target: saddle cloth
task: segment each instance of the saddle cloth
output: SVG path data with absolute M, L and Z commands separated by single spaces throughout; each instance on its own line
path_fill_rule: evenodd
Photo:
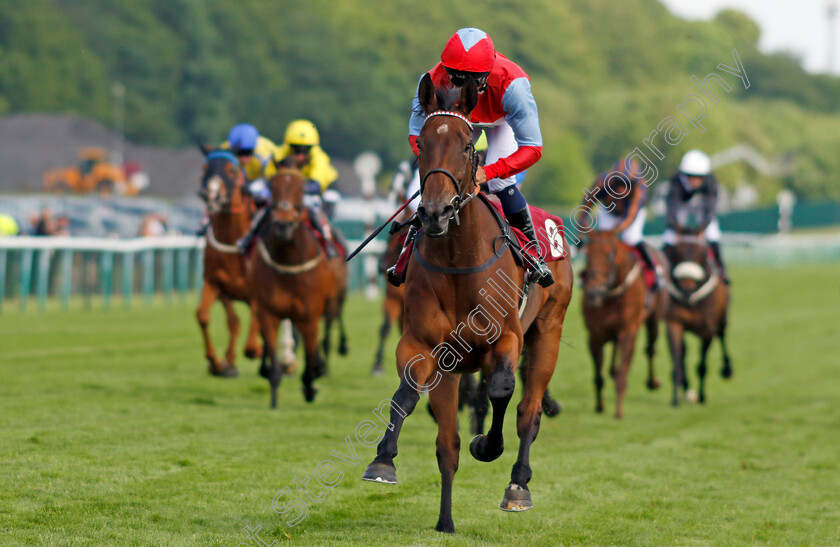
M 564 248 L 564 230 L 562 218 L 551 214 L 542 209 L 529 205 L 534 227 L 542 252 L 542 257 L 546 263 L 564 259 L 566 255 Z M 533 245 L 529 245 L 530 241 L 519 229 L 511 227 L 511 232 L 515 235 L 521 251 L 526 252 L 533 258 L 537 258 L 536 250 Z M 488 201 L 495 209 L 497 213 L 504 218 L 501 206 L 498 202 Z

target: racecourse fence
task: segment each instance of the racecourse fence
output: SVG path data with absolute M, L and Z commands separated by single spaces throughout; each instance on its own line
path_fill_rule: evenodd
M 59 299 L 61 309 L 68 309 L 72 297 L 81 297 L 85 307 L 90 307 L 95 298 L 106 308 L 110 307 L 117 296 L 125 307 L 130 307 L 135 299 L 141 299 L 150 305 L 156 293 L 169 302 L 177 298 L 183 301 L 191 293 L 202 288 L 204 238 L 189 236 L 169 236 L 125 239 L 80 237 L 22 237 L 0 238 L 0 311 L 12 300 L 17 300 L 21 310 L 26 310 L 34 298 L 39 309 L 45 310 L 48 299 Z M 383 283 L 377 270 L 378 255 L 386 248 L 383 240 L 374 240 L 349 264 L 350 290 L 363 290 L 371 297 L 376 297 Z M 353 249 L 361 241 L 349 240 Z
M 107 309 L 117 297 L 128 308 L 137 298 L 151 304 L 155 295 L 162 295 L 167 302 L 177 299 L 185 300 L 201 287 L 204 239 L 192 236 L 166 236 L 128 239 L 81 237 L 22 237 L 0 238 L 0 311 L 13 300 L 25 311 L 33 299 L 39 309 L 44 310 L 49 299 L 57 299 L 63 309 L 68 308 L 72 297 L 80 297 L 88 308 L 96 298 Z M 765 266 L 788 267 L 803 264 L 816 264 L 840 261 L 840 234 L 810 235 L 769 235 L 742 233 L 725 233 L 723 241 L 725 258 L 729 264 L 737 266 Z M 378 258 L 386 244 L 385 232 L 375 239 L 349 265 L 350 291 L 363 291 L 370 298 L 375 298 L 384 286 L 384 279 L 378 271 Z M 360 222 L 358 226 L 342 226 L 351 249 L 357 246 L 370 227 Z M 650 242 L 658 246 L 658 237 L 652 237 Z

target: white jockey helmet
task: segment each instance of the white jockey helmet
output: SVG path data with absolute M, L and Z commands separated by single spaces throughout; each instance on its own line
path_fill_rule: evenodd
M 679 168 L 680 172 L 689 176 L 708 176 L 711 172 L 711 162 L 709 156 L 704 152 L 695 149 L 687 152 L 682 159 Z

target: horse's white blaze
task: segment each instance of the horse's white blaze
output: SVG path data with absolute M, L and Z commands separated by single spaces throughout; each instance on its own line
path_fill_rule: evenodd
M 439 126 L 437 130 L 436 129 L 437 134 L 442 135 L 446 134 L 448 131 L 448 125 L 444 125 L 446 124 Z

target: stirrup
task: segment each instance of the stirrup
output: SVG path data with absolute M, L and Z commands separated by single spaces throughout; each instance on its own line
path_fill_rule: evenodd
M 386 271 L 386 278 L 389 283 L 395 287 L 399 287 L 405 280 L 400 276 L 396 274 L 396 265 L 389 267 Z
M 551 286 L 554 282 L 553 276 L 550 270 L 547 266 L 544 261 L 540 260 L 533 263 L 529 270 L 529 279 L 545 288 Z

